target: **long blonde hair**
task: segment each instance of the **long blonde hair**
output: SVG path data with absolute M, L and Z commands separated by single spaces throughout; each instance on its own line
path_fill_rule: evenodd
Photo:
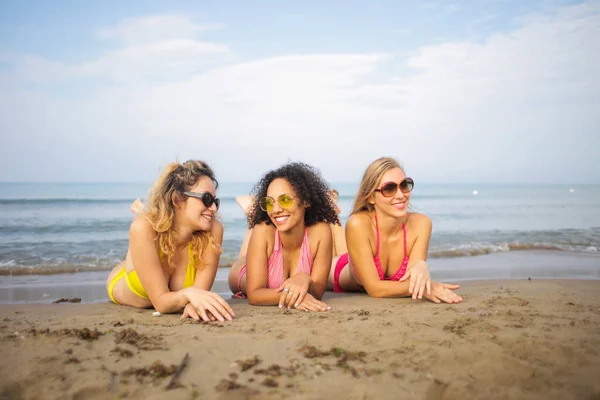
M 174 262 L 176 235 L 173 226 L 175 214 L 174 199 L 178 198 L 183 199 L 183 192 L 190 190 L 197 183 L 199 179 L 206 176 L 212 180 L 217 189 L 218 184 L 213 171 L 205 162 L 197 160 L 189 160 L 182 164 L 175 162 L 168 164 L 161 175 L 151 188 L 149 195 L 148 205 L 144 212 L 145 216 L 157 233 L 157 238 L 159 250 L 167 259 L 170 272 L 174 269 Z M 211 231 L 196 231 L 191 239 L 193 263 L 198 269 L 201 265 L 202 254 L 207 248 L 220 253 L 221 249 L 216 244 Z
M 395 159 L 388 157 L 383 157 L 374 161 L 368 166 L 363 175 L 355 200 L 351 215 L 364 211 L 370 211 L 374 210 L 374 205 L 369 202 L 378 187 L 379 182 L 385 173 L 390 170 L 396 168 L 403 169 Z

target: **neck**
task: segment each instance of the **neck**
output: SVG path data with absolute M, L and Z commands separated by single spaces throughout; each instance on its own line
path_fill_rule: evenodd
M 194 231 L 184 224 L 175 213 L 175 216 L 172 229 L 176 232 L 176 237 L 175 244 L 178 249 L 181 248 L 186 247 L 191 240 L 193 235 Z
M 287 232 L 279 232 L 280 236 L 282 247 L 289 249 L 299 248 L 301 246 L 304 236 L 304 231 L 305 227 L 303 222 L 295 226 Z
M 408 214 L 402 217 L 395 217 L 379 212 L 376 208 L 375 212 L 380 232 L 383 232 L 386 236 L 390 236 L 395 234 L 402 230 L 402 227 L 406 222 L 408 218 Z

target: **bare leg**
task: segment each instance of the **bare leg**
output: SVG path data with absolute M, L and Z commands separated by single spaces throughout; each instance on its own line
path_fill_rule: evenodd
M 249 229 L 246 233 L 242 244 L 240 250 L 238 257 L 239 258 L 243 258 L 245 259 L 247 252 L 248 247 L 250 238 L 252 233 L 252 229 Z
M 138 215 L 144 210 L 144 205 L 138 197 L 131 205 L 130 207 L 130 211 L 137 216 Z
M 254 196 L 248 196 L 237 196 L 236 201 L 242 209 L 247 216 L 251 209 L 255 199 Z M 248 246 L 252 231 L 250 228 L 246 233 L 242 244 L 240 250 L 239 255 L 239 259 L 243 258 L 245 259 L 247 252 Z
M 342 268 L 339 279 L 339 284 L 342 289 L 346 292 L 365 292 L 364 288 L 353 275 L 351 271 L 353 266 L 347 265 Z M 335 256 L 337 257 L 333 257 L 329 275 L 327 281 L 326 290 L 333 291 L 334 285 L 333 286 L 334 278 L 335 268 L 340 256 Z
M 254 202 L 255 198 L 254 196 L 247 195 L 245 196 L 238 196 L 236 197 L 236 201 L 238 204 L 242 209 L 247 216 L 251 210 L 252 206 Z
M 238 285 L 239 273 L 241 269 L 246 263 L 246 257 L 244 256 L 238 259 L 232 266 L 228 278 L 228 284 L 230 289 L 235 295 L 239 290 Z M 244 294 L 246 294 L 247 290 L 246 277 L 245 273 L 241 281 L 241 289 Z

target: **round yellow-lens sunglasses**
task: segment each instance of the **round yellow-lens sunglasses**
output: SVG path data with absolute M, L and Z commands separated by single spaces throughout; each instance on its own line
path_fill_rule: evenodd
M 285 193 L 278 196 L 276 200 L 272 198 L 272 197 L 268 196 L 261 198 L 259 202 L 259 205 L 262 210 L 269 213 L 273 210 L 276 201 L 277 201 L 282 208 L 287 209 L 293 205 L 294 199 L 290 194 Z

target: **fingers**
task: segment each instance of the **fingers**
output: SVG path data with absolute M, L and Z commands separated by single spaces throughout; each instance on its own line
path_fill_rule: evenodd
M 433 302 L 437 304 L 440 304 L 441 302 L 441 300 L 436 296 L 432 294 L 430 295 L 426 295 L 426 298 Z
M 300 290 L 298 297 L 294 302 L 294 307 L 298 307 L 298 305 L 302 303 L 306 297 L 307 291 L 303 290 L 301 292 Z
M 226 314 L 222 314 L 229 320 L 233 320 L 232 319 L 235 315 L 231 307 L 222 297 L 217 294 L 211 292 L 211 294 L 216 302 L 223 308 Z
M 184 310 L 180 319 L 183 320 L 184 320 L 190 317 L 190 314 L 188 312 L 188 308 L 187 306 Z
M 460 285 L 452 284 L 444 284 L 446 283 L 442 284 L 443 286 L 444 287 L 448 289 L 455 290 L 460 288 Z
M 219 321 L 223 323 L 225 319 L 224 318 L 217 308 L 215 304 L 207 304 L 206 309 L 209 312 Z
M 205 322 L 209 322 L 210 320 L 207 315 L 205 310 L 204 307 L 200 307 L 194 306 L 198 312 L 199 315 L 201 319 Z
M 430 295 L 431 295 L 431 281 L 429 278 L 426 283 L 427 290 L 427 294 Z
M 196 310 L 193 306 L 189 307 L 187 305 L 186 308 L 184 310 L 184 314 L 182 317 L 182 319 L 188 318 L 188 317 L 198 321 L 200 320 L 200 316 L 199 316 L 197 311 Z
M 214 301 L 212 304 L 213 308 L 217 311 L 217 314 L 216 314 L 210 310 L 213 315 L 220 321 L 224 321 L 223 317 L 224 318 L 230 321 L 233 320 L 231 316 L 223 305 L 221 305 L 218 301 Z
M 416 284 L 415 282 L 415 289 L 413 293 L 413 299 L 422 299 L 422 298 L 424 287 L 423 275 L 419 274 L 415 277 Z
M 279 299 L 278 306 L 279 308 L 283 308 L 283 307 L 285 303 L 285 298 L 287 297 L 288 293 L 288 291 L 284 289 L 284 291 L 282 291 Z
M 287 309 L 288 308 L 290 308 L 295 305 L 298 304 L 298 300 L 301 293 L 298 291 L 299 292 L 294 291 L 293 293 L 291 292 L 289 292 L 290 295 L 286 302 Z
M 400 278 L 399 282 L 402 282 L 408 279 L 410 276 L 411 275 L 410 270 L 408 271 Z

